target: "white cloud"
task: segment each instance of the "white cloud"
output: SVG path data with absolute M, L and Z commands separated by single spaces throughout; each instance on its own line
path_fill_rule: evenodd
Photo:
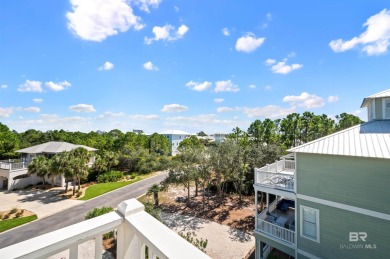
M 254 51 L 264 43 L 265 39 L 266 38 L 257 38 L 251 33 L 249 33 L 245 36 L 241 37 L 237 40 L 236 45 L 235 47 L 237 51 L 249 53 Z
M 212 83 L 207 81 L 205 81 L 202 83 L 192 81 L 188 81 L 190 82 L 186 83 L 186 86 L 192 89 L 192 90 L 199 91 L 203 91 L 209 89 L 212 85 Z
M 43 92 L 42 85 L 41 87 L 42 83 L 40 81 L 26 80 L 24 84 L 19 85 L 18 89 L 16 89 L 20 92 L 39 92 L 39 93 Z
M 107 61 L 102 65 L 104 66 L 99 67 L 98 70 L 100 71 L 104 70 L 106 71 L 110 70 L 114 68 L 114 64 L 108 61 Z
M 277 61 L 273 59 L 267 59 L 265 62 L 267 66 L 271 66 L 271 71 L 274 73 L 283 74 L 287 74 L 295 70 L 302 68 L 304 66 L 301 64 L 294 64 L 288 65 L 287 62 L 287 58 L 286 58 L 279 62 L 275 62 Z
M 291 52 L 286 56 L 289 58 L 295 57 L 296 55 L 296 53 L 295 52 Z
M 256 85 L 255 84 L 251 84 L 250 83 L 249 88 L 254 89 L 256 88 Z
M 96 111 L 94 107 L 92 106 L 94 105 L 84 104 L 77 104 L 79 105 L 74 105 L 69 107 L 69 109 L 75 112 L 86 113 L 94 112 Z
M 0 117 L 6 118 L 10 116 L 13 112 L 13 109 L 11 107 L 5 108 L 0 107 Z
M 235 86 L 231 80 L 227 80 L 225 81 L 218 81 L 215 83 L 216 87 L 215 88 L 215 92 L 237 92 L 241 89 L 236 85 Z
M 314 94 L 310 94 L 306 92 L 302 92 L 299 96 L 295 96 L 291 95 L 290 96 L 286 96 L 283 98 L 283 102 L 287 102 L 294 106 L 297 106 L 308 109 L 313 108 L 319 108 L 324 106 L 325 104 L 324 99 Z
M 272 90 L 272 86 L 270 85 L 268 85 L 263 88 L 268 91 Z
M 215 99 L 214 100 L 215 103 L 220 103 L 224 102 L 224 99 L 220 98 L 217 98 Z
M 68 28 L 76 35 L 85 40 L 101 42 L 110 36 L 116 35 L 120 32 L 125 32 L 131 28 L 138 30 L 142 29 L 144 26 L 141 22 L 141 18 L 135 15 L 134 14 L 132 9 L 128 4 L 128 0 L 70 0 L 72 11 L 67 13 L 66 16 L 68 20 Z
M 188 110 L 188 107 L 184 105 L 176 104 L 170 104 L 168 105 L 164 105 L 162 109 L 160 110 L 163 112 L 183 112 Z
M 46 82 L 45 85 L 48 88 L 53 91 L 61 91 L 66 89 L 70 87 L 71 85 L 72 84 L 66 81 L 62 81 L 62 82 L 55 83 L 51 81 L 50 82 Z
M 33 112 L 38 113 L 40 112 L 40 108 L 38 107 L 18 107 L 14 109 L 18 111 L 22 111 Z
M 357 47 L 361 47 L 361 50 L 370 56 L 373 55 L 377 55 L 386 53 L 389 45 L 390 45 L 390 10 L 385 9 L 380 12 L 370 17 L 362 26 L 367 28 L 362 34 L 349 40 L 343 40 L 341 39 L 333 40 L 328 44 L 334 52 L 343 52 Z
M 295 112 L 295 107 L 285 108 L 274 105 L 267 105 L 269 106 L 261 107 L 253 107 L 255 108 L 245 107 L 244 109 L 244 113 L 249 117 L 254 117 L 275 118 L 280 118 L 292 113 Z
M 2 84 L 1 86 L 0 84 L 0 88 L 3 89 L 8 88 L 8 85 L 4 84 Z
M 149 61 L 143 64 L 144 69 L 152 71 L 153 70 L 157 71 L 158 70 L 160 69 L 154 65 L 151 61 Z
M 101 119 L 114 118 L 124 117 L 125 115 L 125 113 L 121 112 L 117 113 L 113 113 L 113 112 L 108 111 L 106 112 L 105 112 L 97 117 L 97 119 Z
M 141 120 L 158 120 L 161 118 L 157 115 L 130 115 L 131 120 L 132 119 Z
M 274 59 L 268 59 L 265 61 L 266 65 L 271 65 L 276 63 L 276 60 Z
M 33 100 L 32 98 L 33 102 L 38 103 L 42 103 L 43 101 L 43 99 L 39 98 L 34 98 Z
M 158 6 L 161 2 L 161 0 L 133 0 L 134 3 L 143 11 L 150 13 L 150 11 L 149 7 L 155 8 L 159 7 Z
M 329 96 L 328 98 L 328 102 L 330 102 L 330 103 L 339 101 L 339 97 L 336 95 L 334 96 Z
M 226 27 L 222 29 L 222 31 L 223 35 L 228 36 L 230 35 L 230 32 L 228 28 Z
M 267 20 L 270 21 L 272 20 L 272 14 L 271 13 L 267 13 L 266 16 Z
M 235 111 L 239 111 L 242 109 L 239 107 L 218 107 L 217 110 L 217 112 L 228 112 Z
M 174 26 L 168 24 L 162 27 L 156 26 L 153 27 L 152 31 L 155 37 L 151 38 L 145 37 L 144 41 L 146 44 L 150 44 L 154 41 L 160 41 L 158 40 L 167 41 L 173 41 L 177 40 L 181 38 L 187 33 L 189 29 L 186 25 L 182 25 L 176 30 Z
M 175 12 L 179 12 L 180 10 L 178 6 L 174 6 L 174 8 Z

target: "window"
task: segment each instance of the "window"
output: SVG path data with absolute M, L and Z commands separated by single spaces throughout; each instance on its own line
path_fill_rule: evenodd
M 386 119 L 390 119 L 390 99 L 384 99 L 384 118 Z
M 311 208 L 304 206 L 300 205 L 300 234 L 301 236 L 311 240 L 319 243 L 319 211 L 320 210 Z

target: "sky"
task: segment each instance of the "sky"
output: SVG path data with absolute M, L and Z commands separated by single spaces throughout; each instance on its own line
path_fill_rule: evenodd
M 150 133 L 171 129 L 178 129 L 193 133 L 203 131 L 209 134 L 218 132 L 229 133 L 236 127 L 246 130 L 252 121 L 282 118 L 291 113 L 308 111 L 333 117 L 343 112 L 354 114 L 366 120 L 366 109 L 359 109 L 363 98 L 390 88 L 390 2 L 383 0 L 272 1 L 194 0 L 55 0 L 0 1 L 0 122 L 19 132 L 30 129 L 43 130 L 91 131 L 119 129 L 125 132 L 137 129 Z

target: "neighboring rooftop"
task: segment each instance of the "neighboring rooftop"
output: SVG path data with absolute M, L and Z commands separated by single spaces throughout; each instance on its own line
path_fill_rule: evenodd
M 31 154 L 40 153 L 59 153 L 67 151 L 67 152 L 77 148 L 80 147 L 87 149 L 89 151 L 97 151 L 97 149 L 82 145 L 77 145 L 66 142 L 62 142 L 50 141 L 52 142 L 48 142 L 38 145 L 37 145 L 19 150 L 18 150 L 14 152 L 23 153 L 27 153 Z
M 180 130 L 166 130 L 161 132 L 158 134 L 173 135 L 191 135 L 190 133 Z
M 289 152 L 322 154 L 346 156 L 365 157 L 390 159 L 390 120 L 375 120 L 369 122 L 354 126 L 350 128 L 337 132 L 325 137 L 318 139 L 288 150 Z
M 388 90 L 385 90 L 376 94 L 374 94 L 363 99 L 363 101 L 361 105 L 361 108 L 367 107 L 372 100 L 373 99 L 379 98 L 383 98 L 390 97 L 390 89 L 386 89 Z

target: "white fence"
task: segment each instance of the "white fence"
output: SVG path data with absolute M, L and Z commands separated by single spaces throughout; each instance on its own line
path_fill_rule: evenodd
M 118 211 L 109 213 L 83 222 L 60 229 L 2 249 L 0 249 L 0 258 L 4 259 L 15 258 L 45 258 L 63 251 L 69 250 L 69 259 L 75 259 L 78 255 L 78 245 L 93 239 L 95 240 L 95 258 L 102 258 L 102 234 L 112 231 L 117 231 L 117 258 L 145 259 L 145 250 L 148 246 L 148 255 L 150 259 L 160 258 L 161 259 L 197 258 L 201 259 L 209 257 L 157 220 L 144 211 L 144 206 L 134 198 L 123 202 L 118 205 Z
M 295 242 L 295 232 L 291 230 L 285 228 L 261 219 L 258 219 L 257 223 L 257 227 L 256 230 L 260 231 L 282 240 L 289 243 L 294 244 Z

